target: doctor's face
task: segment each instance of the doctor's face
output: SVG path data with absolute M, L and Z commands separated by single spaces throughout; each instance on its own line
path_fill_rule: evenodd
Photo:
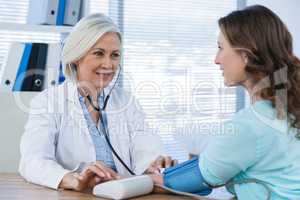
M 223 71 L 224 80 L 224 84 L 227 86 L 231 86 L 242 85 L 246 80 L 246 74 L 245 69 L 247 61 L 245 56 L 241 53 L 240 53 L 233 48 L 224 36 L 222 32 L 219 33 L 218 42 L 218 47 L 219 49 L 215 59 L 215 63 L 219 65 L 221 70 Z
M 88 51 L 86 55 L 76 62 L 77 68 L 77 78 L 79 82 L 84 81 L 92 84 L 96 89 L 100 90 L 106 87 L 113 79 L 114 75 L 117 70 L 120 63 L 121 52 L 120 51 L 121 45 L 120 40 L 117 34 L 118 33 L 108 32 L 101 37 L 92 48 Z

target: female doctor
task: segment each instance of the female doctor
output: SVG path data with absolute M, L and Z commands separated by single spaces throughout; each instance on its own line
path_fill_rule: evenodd
M 19 171 L 24 178 L 30 182 L 56 189 L 61 188 L 80 191 L 91 188 L 101 182 L 116 179 L 123 175 L 129 175 L 155 172 L 161 167 L 170 166 L 173 162 L 170 157 L 163 157 L 162 145 L 158 136 L 150 132 L 144 121 L 145 117 L 141 108 L 138 103 L 130 93 L 126 92 L 116 84 L 119 78 L 120 70 L 120 63 L 122 52 L 122 39 L 121 34 L 115 24 L 107 17 L 101 14 L 92 14 L 79 21 L 66 40 L 62 53 L 62 60 L 65 67 L 66 81 L 61 85 L 44 90 L 32 100 L 30 113 L 20 145 L 21 156 Z
M 267 8 L 262 6 L 250 6 L 243 10 L 235 11 L 219 20 L 220 33 L 218 40 L 219 49 L 215 61 L 223 72 L 225 85 L 230 86 L 242 86 L 248 91 L 251 101 L 251 105 L 237 113 L 229 122 L 225 123 L 224 128 L 220 133 L 216 133 L 207 147 L 198 157 L 165 170 L 163 175 L 152 175 L 155 182 L 181 191 L 206 194 L 210 192 L 210 188 L 225 184 L 228 190 L 242 200 L 255 199 L 260 200 L 269 199 L 276 200 L 300 198 L 300 87 L 300 62 L 293 52 L 292 36 L 284 24 L 277 15 Z

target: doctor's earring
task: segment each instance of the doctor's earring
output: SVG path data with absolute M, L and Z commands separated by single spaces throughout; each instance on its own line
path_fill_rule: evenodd
M 69 65 L 70 69 L 72 72 L 76 72 L 77 70 L 77 65 L 74 63 L 70 63 Z
M 72 63 L 68 63 L 67 66 L 66 72 L 71 78 L 72 79 L 75 81 L 76 80 L 76 76 L 77 68 L 76 64 Z

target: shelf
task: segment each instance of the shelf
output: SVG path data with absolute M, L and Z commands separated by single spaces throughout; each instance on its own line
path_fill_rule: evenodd
M 70 26 L 64 26 L 46 25 L 37 25 L 27 24 L 9 23 L 5 23 L 1 22 L 0 25 L 0 31 L 14 31 L 31 32 L 35 32 L 54 33 L 69 33 L 72 29 L 72 27 Z

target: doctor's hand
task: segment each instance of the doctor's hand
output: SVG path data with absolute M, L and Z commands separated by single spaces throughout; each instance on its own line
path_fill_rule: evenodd
M 93 188 L 96 185 L 102 182 L 108 181 L 111 180 L 119 179 L 120 177 L 116 172 L 111 169 L 107 167 L 101 162 L 97 161 L 96 163 L 88 166 L 83 170 L 80 174 L 75 172 L 66 174 L 63 178 L 59 186 L 59 188 L 70 189 L 77 191 L 82 191 Z
M 171 167 L 177 164 L 179 162 L 176 159 L 172 160 L 173 159 L 169 156 L 160 156 L 152 162 L 149 167 L 145 172 L 147 174 L 157 174 L 161 173 L 160 168 L 166 168 Z

